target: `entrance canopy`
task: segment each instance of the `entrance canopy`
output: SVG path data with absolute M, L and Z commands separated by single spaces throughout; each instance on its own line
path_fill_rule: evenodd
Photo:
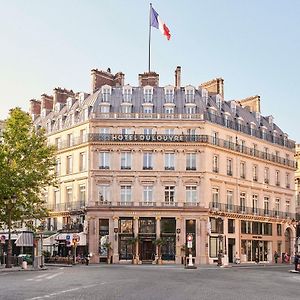
M 16 246 L 23 247 L 32 247 L 33 245 L 33 232 L 27 231 L 26 233 L 25 231 L 20 234 L 15 242 Z

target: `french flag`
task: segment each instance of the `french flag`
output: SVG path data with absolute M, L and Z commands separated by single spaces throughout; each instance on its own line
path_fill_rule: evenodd
M 165 35 L 168 40 L 170 40 L 171 36 L 169 28 L 166 25 L 161 19 L 158 14 L 151 5 L 150 18 L 150 24 L 151 26 L 156 28 L 160 30 L 161 31 L 163 35 Z

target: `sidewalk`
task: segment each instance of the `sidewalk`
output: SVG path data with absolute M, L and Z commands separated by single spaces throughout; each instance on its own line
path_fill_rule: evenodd
M 49 269 L 45 266 L 42 268 L 38 268 L 36 269 L 31 266 L 31 265 L 26 268 L 28 269 L 22 269 L 22 267 L 20 266 L 14 266 L 11 268 L 5 268 L 5 265 L 2 264 L 0 267 L 0 273 L 2 272 L 7 273 L 5 272 L 10 272 L 27 271 L 41 271 Z

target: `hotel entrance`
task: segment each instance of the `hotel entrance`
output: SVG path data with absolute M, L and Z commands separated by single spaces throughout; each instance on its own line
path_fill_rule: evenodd
M 156 238 L 156 222 L 155 218 L 140 218 L 139 221 L 139 253 L 140 259 L 144 262 L 152 262 L 155 258 L 155 254 L 156 248 L 154 242 Z
M 152 262 L 155 258 L 155 246 L 152 239 L 142 239 L 140 243 L 140 259 L 144 262 L 150 261 Z

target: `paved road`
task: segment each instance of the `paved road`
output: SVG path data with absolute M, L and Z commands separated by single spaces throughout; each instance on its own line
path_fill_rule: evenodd
M 124 300 L 131 299 L 181 299 L 231 299 L 300 299 L 300 274 L 294 274 L 287 271 L 293 267 L 283 265 L 266 267 L 256 266 L 229 268 L 225 269 L 206 267 L 195 270 L 186 270 L 179 266 L 125 265 L 81 265 L 70 268 L 66 267 L 53 267 L 43 271 L 13 272 L 0 271 L 0 299 L 25 299 L 29 300 L 48 299 L 105 299 L 109 300 L 120 299 Z

